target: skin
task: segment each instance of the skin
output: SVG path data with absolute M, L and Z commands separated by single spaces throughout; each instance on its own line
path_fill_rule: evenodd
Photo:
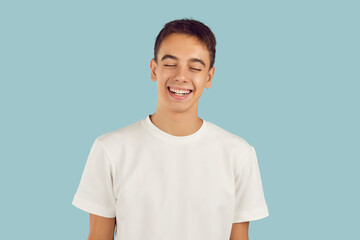
M 90 213 L 90 229 L 89 233 L 88 240 L 113 240 L 114 238 L 114 234 L 116 222 L 116 218 L 108 218 L 96 215 Z
M 232 228 L 231 234 L 230 236 L 230 240 L 249 240 L 248 235 L 249 222 L 241 222 L 239 223 L 233 223 Z
M 203 122 L 198 116 L 198 102 L 203 92 L 204 88 L 210 88 L 214 74 L 215 68 L 210 66 L 210 54 L 206 46 L 195 37 L 176 33 L 170 35 L 166 38 L 162 42 L 158 52 L 157 60 L 151 59 L 150 64 L 151 76 L 151 80 L 157 83 L 158 92 L 157 107 L 155 113 L 149 116 L 154 125 L 166 133 L 176 136 L 186 136 L 194 133 L 199 130 Z M 115 227 L 115 218 L 106 218 L 90 214 L 90 232 L 88 240 L 112 240 Z M 233 223 L 230 240 L 248 240 L 248 232 L 249 222 Z M 193 90 L 186 100 L 178 100 L 173 98 L 168 91 L 168 86 L 176 87 L 180 87 Z
M 185 136 L 196 132 L 201 126 L 203 122 L 198 116 L 198 102 L 203 92 L 204 88 L 210 88 L 215 69 L 214 67 L 209 68 L 210 62 L 210 55 L 207 49 L 197 38 L 190 36 L 176 33 L 170 35 L 166 38 L 162 42 L 158 52 L 157 61 L 152 59 L 150 63 L 151 75 L 151 80 L 157 82 L 158 95 L 156 112 L 149 117 L 154 125 L 165 132 L 175 136 Z M 169 86 L 180 87 L 193 90 L 186 100 L 177 100 L 171 97 L 167 88 Z M 164 56 L 171 56 L 175 58 L 164 58 Z M 202 61 L 206 66 L 202 65 L 198 60 Z

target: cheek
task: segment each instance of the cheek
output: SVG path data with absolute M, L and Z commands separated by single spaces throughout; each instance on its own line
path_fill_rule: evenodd
M 207 79 L 206 76 L 208 75 L 199 75 L 193 78 L 193 80 L 194 86 L 195 84 L 197 88 L 203 88 L 205 85 Z
M 163 71 L 156 77 L 158 77 L 157 80 L 157 85 L 159 89 L 164 89 L 164 88 L 166 85 L 169 79 L 171 79 L 171 75 L 168 73 Z
M 166 79 L 174 75 L 174 71 L 170 69 L 165 69 L 161 71 L 159 71 L 158 76 L 158 77 L 162 79 Z

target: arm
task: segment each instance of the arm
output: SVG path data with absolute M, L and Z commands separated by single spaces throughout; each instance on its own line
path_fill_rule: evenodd
M 90 229 L 89 233 L 88 240 L 113 240 L 114 236 L 114 231 L 116 222 L 116 218 L 108 218 L 96 215 L 90 213 Z
M 241 222 L 239 223 L 233 223 L 232 228 L 230 239 L 231 240 L 249 240 L 248 236 L 248 232 L 249 222 Z

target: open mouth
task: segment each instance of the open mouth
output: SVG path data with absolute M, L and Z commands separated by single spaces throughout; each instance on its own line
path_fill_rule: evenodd
M 170 90 L 170 87 L 168 87 L 169 92 L 170 92 L 177 96 L 182 96 L 190 94 L 192 91 L 193 90 L 183 91 L 185 90 L 177 91 Z

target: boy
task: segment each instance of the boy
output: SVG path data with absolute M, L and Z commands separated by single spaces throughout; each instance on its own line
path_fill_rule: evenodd
M 116 225 L 115 240 L 121 240 L 247 240 L 249 221 L 260 219 L 269 215 L 264 196 L 255 149 L 243 139 L 197 116 L 198 102 L 204 88 L 210 88 L 214 73 L 215 47 L 216 43 L 215 36 L 209 28 L 199 21 L 184 19 L 167 23 L 157 37 L 154 50 L 154 58 L 150 61 L 151 79 L 157 83 L 158 95 L 156 112 L 130 125 L 98 137 L 91 148 L 78 189 L 74 197 L 73 205 L 90 213 L 90 228 L 89 239 L 112 240 Z

